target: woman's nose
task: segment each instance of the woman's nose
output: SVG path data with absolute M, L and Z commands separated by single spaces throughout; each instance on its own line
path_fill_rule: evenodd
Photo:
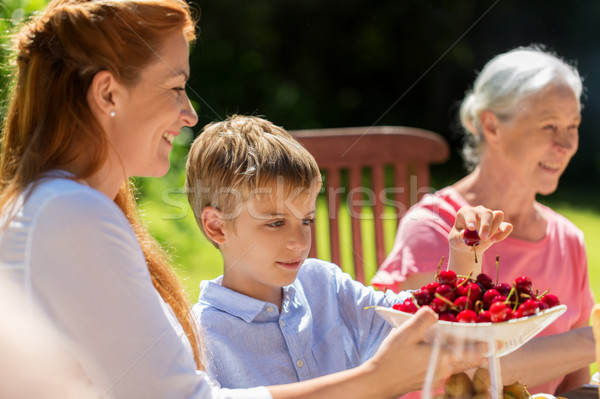
M 555 136 L 554 143 L 555 147 L 562 153 L 569 153 L 573 152 L 574 153 L 577 149 L 578 143 L 578 139 L 577 135 L 574 135 L 568 132 L 560 132 Z
M 185 104 L 181 112 L 181 119 L 183 122 L 185 126 L 189 126 L 190 127 L 194 126 L 198 122 L 198 118 L 197 114 L 192 105 L 189 99 L 189 98 L 186 97 Z

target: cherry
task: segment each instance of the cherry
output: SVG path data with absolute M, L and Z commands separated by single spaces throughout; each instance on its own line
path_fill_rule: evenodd
M 454 302 L 454 306 L 458 308 L 460 311 L 473 308 L 473 304 L 467 296 L 459 296 Z
M 430 304 L 432 308 L 436 313 L 441 314 L 445 312 L 449 309 L 449 305 L 446 299 L 442 297 L 435 297 Z
M 508 315 L 510 308 L 503 302 L 498 301 L 491 304 L 489 311 L 490 313 L 490 318 L 492 322 L 500 322 L 508 320 Z
M 422 287 L 421 289 L 427 291 L 429 294 L 431 300 L 433 297 L 435 292 L 439 286 L 440 284 L 437 282 L 432 282 Z
M 465 323 L 476 323 L 478 319 L 478 317 L 476 313 L 472 310 L 464 310 L 460 312 L 459 312 L 457 316 L 456 317 L 456 322 Z
M 515 286 L 518 292 L 520 293 L 524 293 L 531 296 L 533 295 L 533 287 L 532 282 L 530 278 L 526 276 L 521 276 L 519 277 L 518 277 L 514 280 Z
M 431 300 L 431 296 L 430 293 L 426 290 L 422 288 L 422 289 L 417 290 L 412 293 L 414 299 L 419 306 L 421 306 L 429 304 Z
M 543 303 L 544 302 L 551 308 L 560 304 L 559 300 L 557 296 L 552 294 L 546 294 L 542 299 Z
M 467 246 L 475 246 L 480 244 L 480 238 L 478 234 L 477 230 L 470 230 L 466 229 L 464 232 L 463 236 L 463 240 Z
M 480 286 L 476 283 L 471 283 L 467 285 L 467 295 L 471 301 L 473 303 L 481 299 L 482 295 L 482 292 Z
M 446 298 L 450 301 L 454 301 L 455 297 L 456 297 L 454 292 L 451 286 L 446 284 L 442 284 L 437 288 L 436 293 Z
M 494 287 L 500 294 L 505 296 L 506 297 L 508 296 L 511 290 L 511 286 L 509 284 L 505 283 L 499 283 Z
M 488 289 L 483 295 L 482 302 L 483 300 L 484 308 L 489 309 L 490 305 L 492 304 L 496 297 L 500 295 L 500 294 L 497 290 L 493 289 Z
M 473 246 L 473 250 L 475 263 L 478 263 L 476 248 L 475 247 L 480 244 L 480 238 L 476 230 L 472 230 L 465 229 L 463 235 L 463 240 L 467 246 Z
M 456 297 L 465 296 L 467 295 L 468 291 L 468 284 L 466 284 L 460 285 L 460 280 L 455 289 L 455 291 Z
M 454 322 L 456 321 L 456 316 L 451 312 L 445 312 L 439 315 L 439 320 L 443 321 Z
M 441 271 L 438 276 L 438 280 L 439 284 L 447 284 L 451 286 L 451 287 L 455 287 L 457 282 L 457 276 L 455 272 L 451 270 L 444 270 L 446 271 Z
M 477 321 L 478 323 L 487 322 L 491 322 L 491 315 L 489 311 L 487 309 L 486 311 L 482 311 L 482 312 L 478 314 L 478 318 Z
M 477 276 L 476 281 L 479 284 L 486 290 L 488 290 L 494 288 L 494 284 L 490 276 L 486 274 L 482 273 Z
M 541 300 L 539 300 L 537 301 L 538 309 L 541 311 L 545 310 L 549 308 L 548 304 Z
M 530 299 L 528 299 L 518 307 L 517 311 L 521 312 L 521 317 L 535 314 L 538 309 L 537 302 L 536 304 L 537 301 Z
M 406 299 L 405 301 L 401 303 L 397 303 L 392 306 L 393 309 L 398 310 L 409 313 L 413 313 L 414 315 L 418 309 L 418 308 L 414 302 L 410 299 Z

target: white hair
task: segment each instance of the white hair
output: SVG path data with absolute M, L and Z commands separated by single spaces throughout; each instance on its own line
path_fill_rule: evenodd
M 465 131 L 465 144 L 463 150 L 463 158 L 466 166 L 470 171 L 479 163 L 484 141 L 480 123 L 480 116 L 482 111 L 487 110 L 491 111 L 501 120 L 510 120 L 521 108 L 519 103 L 550 85 L 556 85 L 568 87 L 572 90 L 581 106 L 580 100 L 583 89 L 582 80 L 575 66 L 568 63 L 558 56 L 545 50 L 539 46 L 520 47 L 496 56 L 486 64 L 475 80 L 473 89 L 467 92 L 460 108 L 460 121 Z

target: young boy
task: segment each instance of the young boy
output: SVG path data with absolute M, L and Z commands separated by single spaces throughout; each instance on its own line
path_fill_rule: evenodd
M 225 388 L 237 388 L 280 384 L 305 380 L 358 366 L 374 354 L 392 328 L 372 310 L 364 310 L 365 306 L 388 305 L 402 300 L 410 294 L 386 295 L 356 282 L 337 266 L 317 259 L 307 259 L 311 240 L 311 226 L 314 220 L 316 198 L 321 186 L 321 176 L 314 158 L 284 130 L 263 119 L 255 117 L 234 116 L 225 121 L 208 125 L 192 145 L 186 167 L 188 197 L 200 228 L 222 254 L 224 266 L 223 275 L 211 281 L 202 281 L 200 297 L 194 311 L 205 335 L 208 372 Z M 453 258 L 472 263 L 472 253 L 463 243 L 451 246 Z M 475 212 L 474 207 L 456 222 L 474 227 Z M 497 239 L 507 231 L 500 228 L 498 218 L 494 218 Z M 492 242 L 488 239 L 480 245 L 487 248 Z M 481 231 L 491 231 L 481 223 Z

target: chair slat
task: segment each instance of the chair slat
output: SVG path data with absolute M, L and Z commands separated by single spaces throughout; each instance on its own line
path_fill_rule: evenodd
M 346 206 L 348 193 L 344 192 L 340 175 L 341 170 L 349 170 L 349 188 L 362 188 L 362 168 L 371 169 L 371 187 L 375 202 L 373 208 L 375 239 L 375 259 L 366 259 L 367 264 L 374 262 L 381 265 L 387 253 L 385 246 L 386 239 L 382 216 L 385 210 L 385 190 L 390 190 L 389 200 L 393 200 L 399 219 L 412 203 L 422 196 L 429 189 L 429 164 L 445 162 L 449 154 L 449 146 L 439 134 L 422 129 L 400 126 L 373 126 L 341 128 L 298 130 L 290 132 L 315 158 L 319 166 L 325 174 L 324 187 L 328 204 L 331 261 L 347 270 L 350 266 L 341 264 L 341 245 L 350 245 L 340 241 L 339 213 L 341 206 Z M 363 236 L 361 223 L 363 199 L 356 202 L 350 201 L 352 248 L 355 277 L 358 281 L 365 282 L 365 259 L 363 259 Z M 393 187 L 385 188 L 385 169 L 387 165 L 392 166 L 393 180 Z M 312 254 L 319 255 L 313 238 Z M 325 222 L 317 220 L 317 224 Z

